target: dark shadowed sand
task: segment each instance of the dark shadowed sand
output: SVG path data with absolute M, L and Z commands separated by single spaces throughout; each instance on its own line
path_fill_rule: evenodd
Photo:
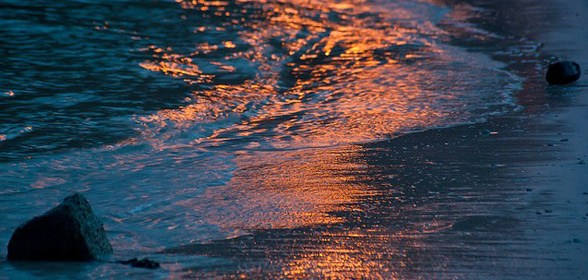
M 587 45 L 588 3 L 581 1 L 530 1 L 473 3 L 493 11 L 491 16 L 473 20 L 487 28 L 517 38 L 527 38 L 531 50 L 509 49 L 508 43 L 501 45 L 471 45 L 467 38 L 457 38 L 455 42 L 475 51 L 490 52 L 526 79 L 523 90 L 516 95 L 522 111 L 494 118 L 484 123 L 416 133 L 378 143 L 340 147 L 329 150 L 306 150 L 305 163 L 291 168 L 305 168 L 304 177 L 314 174 L 320 179 L 344 180 L 344 184 L 325 182 L 326 188 L 334 185 L 335 190 L 319 192 L 318 200 L 336 200 L 336 206 L 308 209 L 308 219 L 325 219 L 325 223 L 304 225 L 304 217 L 297 217 L 296 227 L 283 229 L 260 229 L 280 226 L 260 224 L 250 235 L 204 244 L 194 244 L 163 250 L 166 256 L 201 255 L 216 261 L 175 272 L 189 278 L 211 277 L 232 278 L 296 278 L 469 279 L 585 279 L 588 274 L 588 124 L 588 89 L 586 76 L 573 85 L 559 87 L 546 85 L 544 78 L 547 63 L 558 58 L 573 59 L 588 69 Z M 275 196 L 308 197 L 300 194 L 314 191 L 304 188 L 304 183 L 293 176 L 287 181 L 301 184 L 297 190 L 288 185 L 289 193 L 273 190 Z M 273 153 L 265 165 L 279 162 L 280 155 Z M 255 192 L 259 184 L 244 190 L 242 183 L 240 192 Z M 279 220 L 268 210 L 268 220 Z M 313 166 L 321 166 L 321 170 L 308 171 Z M 462 5 L 460 1 L 450 1 L 452 5 Z

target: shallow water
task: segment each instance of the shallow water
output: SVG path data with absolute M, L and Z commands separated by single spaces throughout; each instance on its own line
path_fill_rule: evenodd
M 365 158 L 365 148 L 360 144 L 393 138 L 413 132 L 480 122 L 518 109 L 513 94 L 521 88 L 522 80 L 486 54 L 450 44 L 467 37 L 471 43 L 505 39 L 467 21 L 485 15 L 485 10 L 465 4 L 449 6 L 435 1 L 236 1 L 6 1 L 0 8 L 2 43 L 0 100 L 0 244 L 7 244 L 13 229 L 32 216 L 42 213 L 73 191 L 83 192 L 103 219 L 118 258 L 148 255 L 170 248 L 246 236 L 255 231 L 305 228 L 346 223 L 350 219 L 337 214 L 367 196 L 377 197 L 379 190 L 359 179 L 372 166 Z M 228 260 L 196 254 L 191 256 L 162 255 L 170 272 L 192 267 L 221 266 Z M 134 273 L 117 266 L 87 266 L 78 272 L 96 276 Z M 533 45 L 520 40 L 520 51 L 534 53 Z M 4 264 L 2 269 L 16 275 L 24 271 Z

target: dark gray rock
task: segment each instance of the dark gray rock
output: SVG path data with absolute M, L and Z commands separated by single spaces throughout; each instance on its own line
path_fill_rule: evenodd
M 570 61 L 562 61 L 550 65 L 547 72 L 546 79 L 548 83 L 555 85 L 561 85 L 570 83 L 575 81 L 579 79 L 581 75 L 581 71 L 580 67 L 577 63 Z
M 133 267 L 144 268 L 151 269 L 155 269 L 160 267 L 159 263 L 149 259 L 145 258 L 139 260 L 136 258 L 135 258 L 125 261 L 119 261 L 119 263 L 124 264 L 128 264 L 132 266 Z
M 76 193 L 64 199 L 61 204 L 42 215 L 34 218 L 17 228 L 9 242 L 7 260 L 50 260 L 73 261 L 87 261 L 97 259 L 112 253 L 112 248 L 104 230 L 102 222 L 93 213 L 89 202 L 80 194 Z

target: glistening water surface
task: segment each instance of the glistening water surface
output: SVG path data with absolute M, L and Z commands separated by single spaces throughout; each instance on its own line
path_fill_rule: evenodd
M 166 249 L 248 235 L 256 230 L 279 230 L 343 224 L 349 219 L 336 214 L 366 196 L 377 196 L 377 191 L 357 181 L 370 165 L 363 160 L 361 144 L 391 138 L 411 132 L 478 122 L 516 109 L 513 93 L 521 87 L 521 80 L 486 55 L 448 44 L 456 38 L 499 41 L 501 36 L 467 23 L 467 19 L 484 16 L 485 10 L 465 4 L 448 6 L 438 1 L 379 0 L 303 1 L 202 1 L 7 1 L 0 6 L 0 55 L 0 243 L 3 256 L 12 231 L 25 220 L 48 209 L 74 190 L 84 193 L 102 218 L 118 258 L 152 254 Z M 166 272 L 183 271 L 189 266 L 222 266 L 226 259 L 196 255 L 186 256 L 165 255 Z M 108 275 L 139 273 L 114 264 L 63 269 L 75 274 Z M 325 259 L 297 265 L 335 265 L 337 260 Z M 5 264 L 1 270 L 17 275 L 23 271 Z M 298 275 L 285 270 L 284 275 Z

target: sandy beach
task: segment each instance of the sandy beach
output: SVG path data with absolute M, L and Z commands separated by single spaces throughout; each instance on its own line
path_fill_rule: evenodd
M 524 106 L 521 111 L 491 119 L 487 122 L 411 134 L 387 141 L 330 151 L 334 154 L 346 154 L 347 163 L 364 163 L 359 167 L 344 170 L 345 175 L 353 174 L 353 183 L 364 187 L 354 196 L 361 198 L 340 210 L 330 214 L 340 218 L 340 222 L 325 226 L 312 226 L 281 230 L 259 230 L 248 236 L 204 244 L 165 249 L 166 254 L 193 254 L 232 260 L 217 267 L 195 266 L 183 272 L 193 277 L 305 278 L 460 279 L 583 279 L 587 276 L 588 250 L 588 188 L 585 182 L 588 177 L 588 145 L 587 82 L 586 75 L 574 84 L 566 86 L 548 86 L 544 79 L 547 64 L 557 59 L 572 59 L 583 65 L 588 65 L 588 56 L 584 49 L 588 6 L 580 1 L 535 2 L 519 1 L 513 9 L 508 1 L 501 1 L 493 21 L 482 23 L 487 28 L 527 38 L 530 48 L 538 48 L 516 58 L 506 46 L 467 46 L 474 50 L 495 51 L 497 59 L 508 59 L 508 67 L 525 77 L 524 89 L 517 94 L 518 103 Z

